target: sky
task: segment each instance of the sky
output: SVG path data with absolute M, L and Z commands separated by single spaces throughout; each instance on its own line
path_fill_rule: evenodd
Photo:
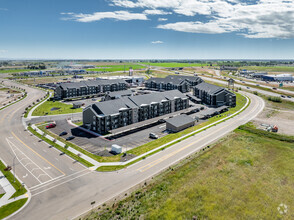
M 0 0 L 0 59 L 8 58 L 13 59 L 294 59 L 294 0 L 189 0 Z

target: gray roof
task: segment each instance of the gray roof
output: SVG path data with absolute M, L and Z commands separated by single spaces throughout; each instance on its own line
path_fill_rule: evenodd
M 154 93 L 135 96 L 131 96 L 123 97 L 119 99 L 111 100 L 92 104 L 93 109 L 98 113 L 96 114 L 110 115 L 114 114 L 119 113 L 119 109 L 124 108 L 137 108 L 143 105 L 149 105 L 154 102 L 156 102 L 161 103 L 162 101 L 171 100 L 178 98 L 187 98 L 186 96 L 177 90 L 170 90 L 172 91 L 158 92 Z
M 60 86 L 64 89 L 72 88 L 76 88 L 92 86 L 105 85 L 109 85 L 119 83 L 127 83 L 124 80 L 120 79 L 113 79 L 109 80 L 92 80 L 76 82 L 68 83 L 60 83 Z
M 204 81 L 200 78 L 196 76 L 192 76 L 174 75 L 168 75 L 167 77 L 163 78 L 151 78 L 146 81 L 149 82 L 153 81 L 157 83 L 161 83 L 165 84 L 170 83 L 170 84 L 179 85 L 185 82 L 188 82 L 189 84 L 189 81 L 201 82 Z
M 98 115 L 110 115 L 119 113 L 119 109 L 125 108 L 129 108 L 128 107 L 122 99 L 116 99 L 114 100 L 102 102 L 99 102 L 92 105 L 93 109 L 97 112 Z
M 227 93 L 231 93 L 231 92 L 222 87 L 211 84 L 204 82 L 201 83 L 195 86 L 196 89 L 203 90 L 209 94 L 216 94 L 222 91 L 226 91 Z
M 120 91 L 110 92 L 107 94 L 111 97 L 118 96 L 127 95 L 131 95 L 134 93 L 130 90 L 122 90 Z
M 184 114 L 182 115 L 176 116 L 172 118 L 166 120 L 166 123 L 168 123 L 176 127 L 179 127 L 195 121 L 195 119 L 191 117 Z

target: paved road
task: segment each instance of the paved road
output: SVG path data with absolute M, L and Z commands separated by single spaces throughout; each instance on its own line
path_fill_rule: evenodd
M 248 95 L 252 100 L 250 106 L 239 115 L 225 122 L 215 126 L 205 131 L 177 144 L 142 161 L 118 172 L 104 173 L 91 172 L 87 170 L 81 170 L 78 174 L 68 175 L 41 185 L 31 188 L 32 199 L 28 205 L 23 209 L 21 213 L 17 214 L 13 219 L 71 219 L 90 209 L 92 201 L 96 201 L 96 204 L 102 204 L 108 200 L 119 194 L 157 174 L 162 170 L 167 168 L 171 165 L 184 158 L 190 154 L 210 144 L 236 128 L 240 125 L 245 123 L 255 117 L 264 107 L 264 103 L 262 99 L 249 93 Z M 67 164 L 66 160 L 59 163 L 53 160 L 55 166 Z M 65 167 L 60 167 L 64 173 Z M 49 154 L 48 160 L 52 161 Z
M 28 93 L 27 98 L 1 111 L 0 118 L 0 136 L 2 143 L 0 146 L 0 154 L 2 159 L 8 164 L 12 165 L 15 158 L 15 171 L 20 180 L 26 184 L 29 188 L 32 196 L 30 202 L 21 212 L 16 214 L 12 219 L 71 219 L 90 209 L 92 201 L 96 201 L 96 205 L 101 204 L 121 193 L 157 174 L 162 170 L 167 168 L 171 165 L 217 140 L 233 130 L 240 125 L 245 123 L 255 117 L 264 108 L 264 101 L 259 97 L 248 94 L 252 101 L 249 107 L 239 115 L 225 122 L 211 128 L 175 145 L 121 171 L 108 173 L 99 173 L 86 168 L 65 155 L 60 156 L 58 151 L 50 147 L 25 131 L 22 124 L 21 115 L 27 105 L 45 95 L 38 90 L 31 88 L 26 88 Z M 6 82 L 10 84 L 13 82 Z

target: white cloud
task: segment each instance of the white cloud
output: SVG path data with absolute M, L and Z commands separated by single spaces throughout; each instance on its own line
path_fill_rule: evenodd
M 161 41 L 153 41 L 150 43 L 155 44 L 163 44 L 165 42 Z
M 9 51 L 7 50 L 2 50 L 4 49 L 0 50 L 0 53 L 7 53 Z
M 170 12 L 166 12 L 162 10 L 155 9 L 149 10 L 148 9 L 143 11 L 144 14 L 153 15 L 163 15 L 172 14 Z
M 158 21 L 167 21 L 169 19 L 165 18 L 158 18 Z
M 145 14 L 139 13 L 131 13 L 127 11 L 116 11 L 112 12 L 96 12 L 92 14 L 84 14 L 82 13 L 78 14 L 70 12 L 68 13 L 63 13 L 63 15 L 70 15 L 69 17 L 61 18 L 64 20 L 72 20 L 80 22 L 91 22 L 98 21 L 104 19 L 111 19 L 127 21 L 132 20 L 148 20 L 147 16 Z
M 112 0 L 112 3 L 117 6 L 129 8 L 143 8 L 146 10 L 166 10 L 173 11 L 174 13 L 191 17 L 191 21 L 185 22 L 178 21 L 178 22 L 161 25 L 156 26 L 159 28 L 192 33 L 206 33 L 217 34 L 234 32 L 247 38 L 294 38 L 294 0 L 257 0 L 257 2 L 236 0 L 150 0 Z M 203 15 L 199 21 L 199 17 L 193 17 L 196 15 Z

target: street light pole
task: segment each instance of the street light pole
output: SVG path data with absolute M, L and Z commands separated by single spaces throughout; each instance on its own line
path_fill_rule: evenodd
M 13 182 L 15 182 L 15 175 L 16 177 L 15 168 L 15 162 L 16 154 L 13 159 L 13 166 L 14 172 L 13 170 L 14 174 L 14 178 Z

